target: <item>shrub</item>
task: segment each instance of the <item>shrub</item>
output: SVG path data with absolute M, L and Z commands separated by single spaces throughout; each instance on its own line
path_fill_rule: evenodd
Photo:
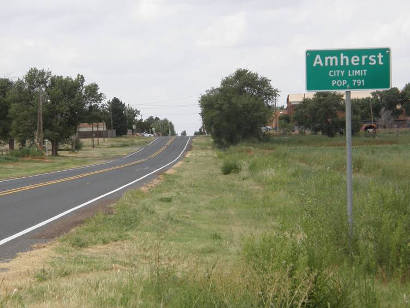
M 23 147 L 22 149 L 10 151 L 9 155 L 13 157 L 19 158 L 24 157 L 40 157 L 44 156 L 44 153 L 36 148 L 34 147 Z
M 272 233 L 256 238 L 249 239 L 244 246 L 244 250 L 245 260 L 255 271 L 260 289 L 259 293 L 260 301 L 265 303 L 270 307 L 280 307 L 284 306 L 297 307 L 344 307 L 349 306 L 348 287 L 347 281 L 338 272 L 328 268 L 316 268 L 311 266 L 309 258 L 309 251 L 303 238 L 298 239 L 297 234 L 282 233 L 278 234 Z
M 18 160 L 16 157 L 9 156 L 7 155 L 3 155 L 5 156 L 0 156 L 0 162 L 14 162 Z
M 239 163 L 237 161 L 231 160 L 225 160 L 221 168 L 222 173 L 225 175 L 232 173 L 238 173 L 241 171 L 241 167 Z
M 388 187 L 381 188 L 375 188 L 369 191 L 370 198 L 365 206 L 357 217 L 356 235 L 358 244 L 358 254 L 364 268 L 371 273 L 381 273 L 384 278 L 390 278 L 394 276 L 398 276 L 405 281 L 409 279 L 410 259 L 409 231 L 410 229 L 410 193 L 408 188 Z

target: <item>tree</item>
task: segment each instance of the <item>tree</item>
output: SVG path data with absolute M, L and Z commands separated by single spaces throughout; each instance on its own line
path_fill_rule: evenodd
M 51 141 L 52 147 L 52 155 L 54 156 L 58 155 L 58 147 L 59 143 L 68 140 L 71 136 L 75 134 L 77 127 L 81 120 L 81 115 L 85 108 L 85 101 L 83 97 L 84 77 L 80 75 L 78 75 L 75 80 L 70 77 L 54 76 L 51 77 L 47 92 L 49 100 L 47 102 L 44 106 L 44 136 Z
M 149 116 L 143 123 L 139 126 L 144 128 L 143 132 L 150 132 L 154 133 L 159 134 L 162 136 L 166 136 L 170 135 L 172 136 L 176 135 L 176 134 L 173 123 L 167 119 L 161 119 L 158 117 Z
M 194 136 L 206 135 L 206 132 L 203 126 L 201 126 L 198 131 L 196 131 L 194 132 Z
M 181 136 L 187 136 L 187 134 L 186 130 L 184 130 L 181 132 Z
M 379 100 L 374 98 L 375 97 L 365 97 L 367 98 L 356 99 L 352 99 L 352 112 L 354 115 L 358 115 L 360 117 L 361 121 L 370 122 L 375 122 L 382 108 L 382 106 Z
M 92 125 L 92 147 L 94 148 L 95 144 L 94 143 L 94 123 L 102 121 L 104 117 L 102 109 L 103 100 L 105 99 L 105 95 L 99 91 L 99 87 L 96 83 L 92 83 L 85 86 L 83 90 L 83 97 L 84 103 L 86 107 L 86 110 L 84 114 L 87 122 Z
M 238 69 L 237 71 L 222 80 L 220 87 L 207 90 L 205 94 L 201 96 L 199 102 L 201 110 L 201 115 L 205 128 L 212 136 L 215 142 L 219 146 L 228 146 L 239 142 L 244 139 L 252 137 L 261 138 L 261 127 L 265 126 L 272 112 L 271 105 L 278 95 L 278 90 L 272 87 L 268 79 L 245 69 Z
M 114 97 L 109 103 L 112 120 L 113 127 L 116 131 L 116 135 L 119 136 L 128 134 L 127 133 L 127 127 L 126 108 L 124 103 L 116 97 Z
M 126 112 L 125 110 L 126 116 L 127 128 L 133 130 L 134 130 L 134 124 L 136 128 L 138 121 L 138 117 L 140 116 L 140 111 L 128 105 L 126 108 Z
M 11 128 L 11 135 L 23 146 L 25 145 L 27 140 L 33 143 L 37 125 L 37 117 L 40 95 L 44 94 L 49 84 L 51 72 L 35 68 L 31 68 L 23 78 L 15 82 L 8 98 L 11 105 L 10 110 L 10 114 L 12 119 Z
M 176 135 L 173 123 L 167 119 L 162 119 L 156 118 L 156 120 L 152 123 L 152 127 L 154 128 L 156 133 L 160 134 L 162 136 L 171 136 Z
M 320 132 L 330 137 L 335 136 L 337 132 L 341 131 L 344 127 L 343 117 L 341 115 L 344 109 L 343 96 L 334 92 L 317 92 L 312 99 L 306 99 L 296 108 L 294 118 L 297 125 L 303 129 L 308 129 L 315 133 Z
M 138 133 L 142 133 L 147 132 L 151 129 L 150 128 L 147 123 L 147 122 L 142 119 L 139 119 L 136 123 L 136 130 Z
M 408 116 L 410 116 L 410 83 L 407 83 L 404 87 L 401 92 L 401 104 L 405 111 Z
M 11 125 L 12 119 L 10 115 L 10 101 L 8 98 L 9 94 L 13 87 L 13 82 L 6 78 L 0 78 L 0 140 L 8 141 L 10 150 L 14 150 L 14 140 L 11 135 Z
M 398 88 L 394 87 L 393 88 L 383 91 L 376 91 L 372 93 L 373 98 L 375 102 L 381 106 L 379 112 L 381 111 L 384 106 L 384 112 L 389 111 L 390 111 L 393 117 L 397 118 L 402 112 L 397 106 L 401 104 L 402 97 L 400 92 Z

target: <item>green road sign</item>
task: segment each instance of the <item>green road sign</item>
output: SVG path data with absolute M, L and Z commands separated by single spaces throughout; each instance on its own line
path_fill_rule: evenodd
M 353 49 L 321 50 L 306 50 L 306 90 L 311 91 L 365 90 L 378 89 L 387 89 L 391 87 L 391 53 L 390 48 L 374 48 L 370 49 Z

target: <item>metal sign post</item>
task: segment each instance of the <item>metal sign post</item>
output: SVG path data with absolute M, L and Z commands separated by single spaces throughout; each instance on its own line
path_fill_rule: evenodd
M 347 201 L 347 212 L 349 232 L 349 246 L 351 246 L 352 239 L 353 235 L 353 215 L 352 210 L 353 206 L 352 175 L 352 124 L 351 117 L 352 119 L 351 112 L 351 91 L 345 91 L 345 109 L 346 117 L 345 115 L 346 123 L 346 163 L 347 169 L 346 167 Z

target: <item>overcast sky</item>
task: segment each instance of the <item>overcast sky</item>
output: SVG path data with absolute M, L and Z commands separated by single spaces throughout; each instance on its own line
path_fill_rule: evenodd
M 93 0 L 25 0 L 3 1 L 0 13 L 0 77 L 18 78 L 24 75 L 30 67 L 49 69 L 55 74 L 75 76 L 79 73 L 84 75 L 87 83 L 96 82 L 109 99 L 114 96 L 142 111 L 144 118 L 152 115 L 171 120 L 179 132 L 185 129 L 191 134 L 201 126 L 198 103 L 198 99 L 208 88 L 218 86 L 222 78 L 232 73 L 238 68 L 247 68 L 271 79 L 272 85 L 280 90 L 280 103 L 285 104 L 287 94 L 305 92 L 305 49 L 379 47 L 390 47 L 392 51 L 392 85 L 401 88 L 410 80 L 410 1 L 382 0 L 305 1 L 293 0 L 134 0 L 101 1 Z

